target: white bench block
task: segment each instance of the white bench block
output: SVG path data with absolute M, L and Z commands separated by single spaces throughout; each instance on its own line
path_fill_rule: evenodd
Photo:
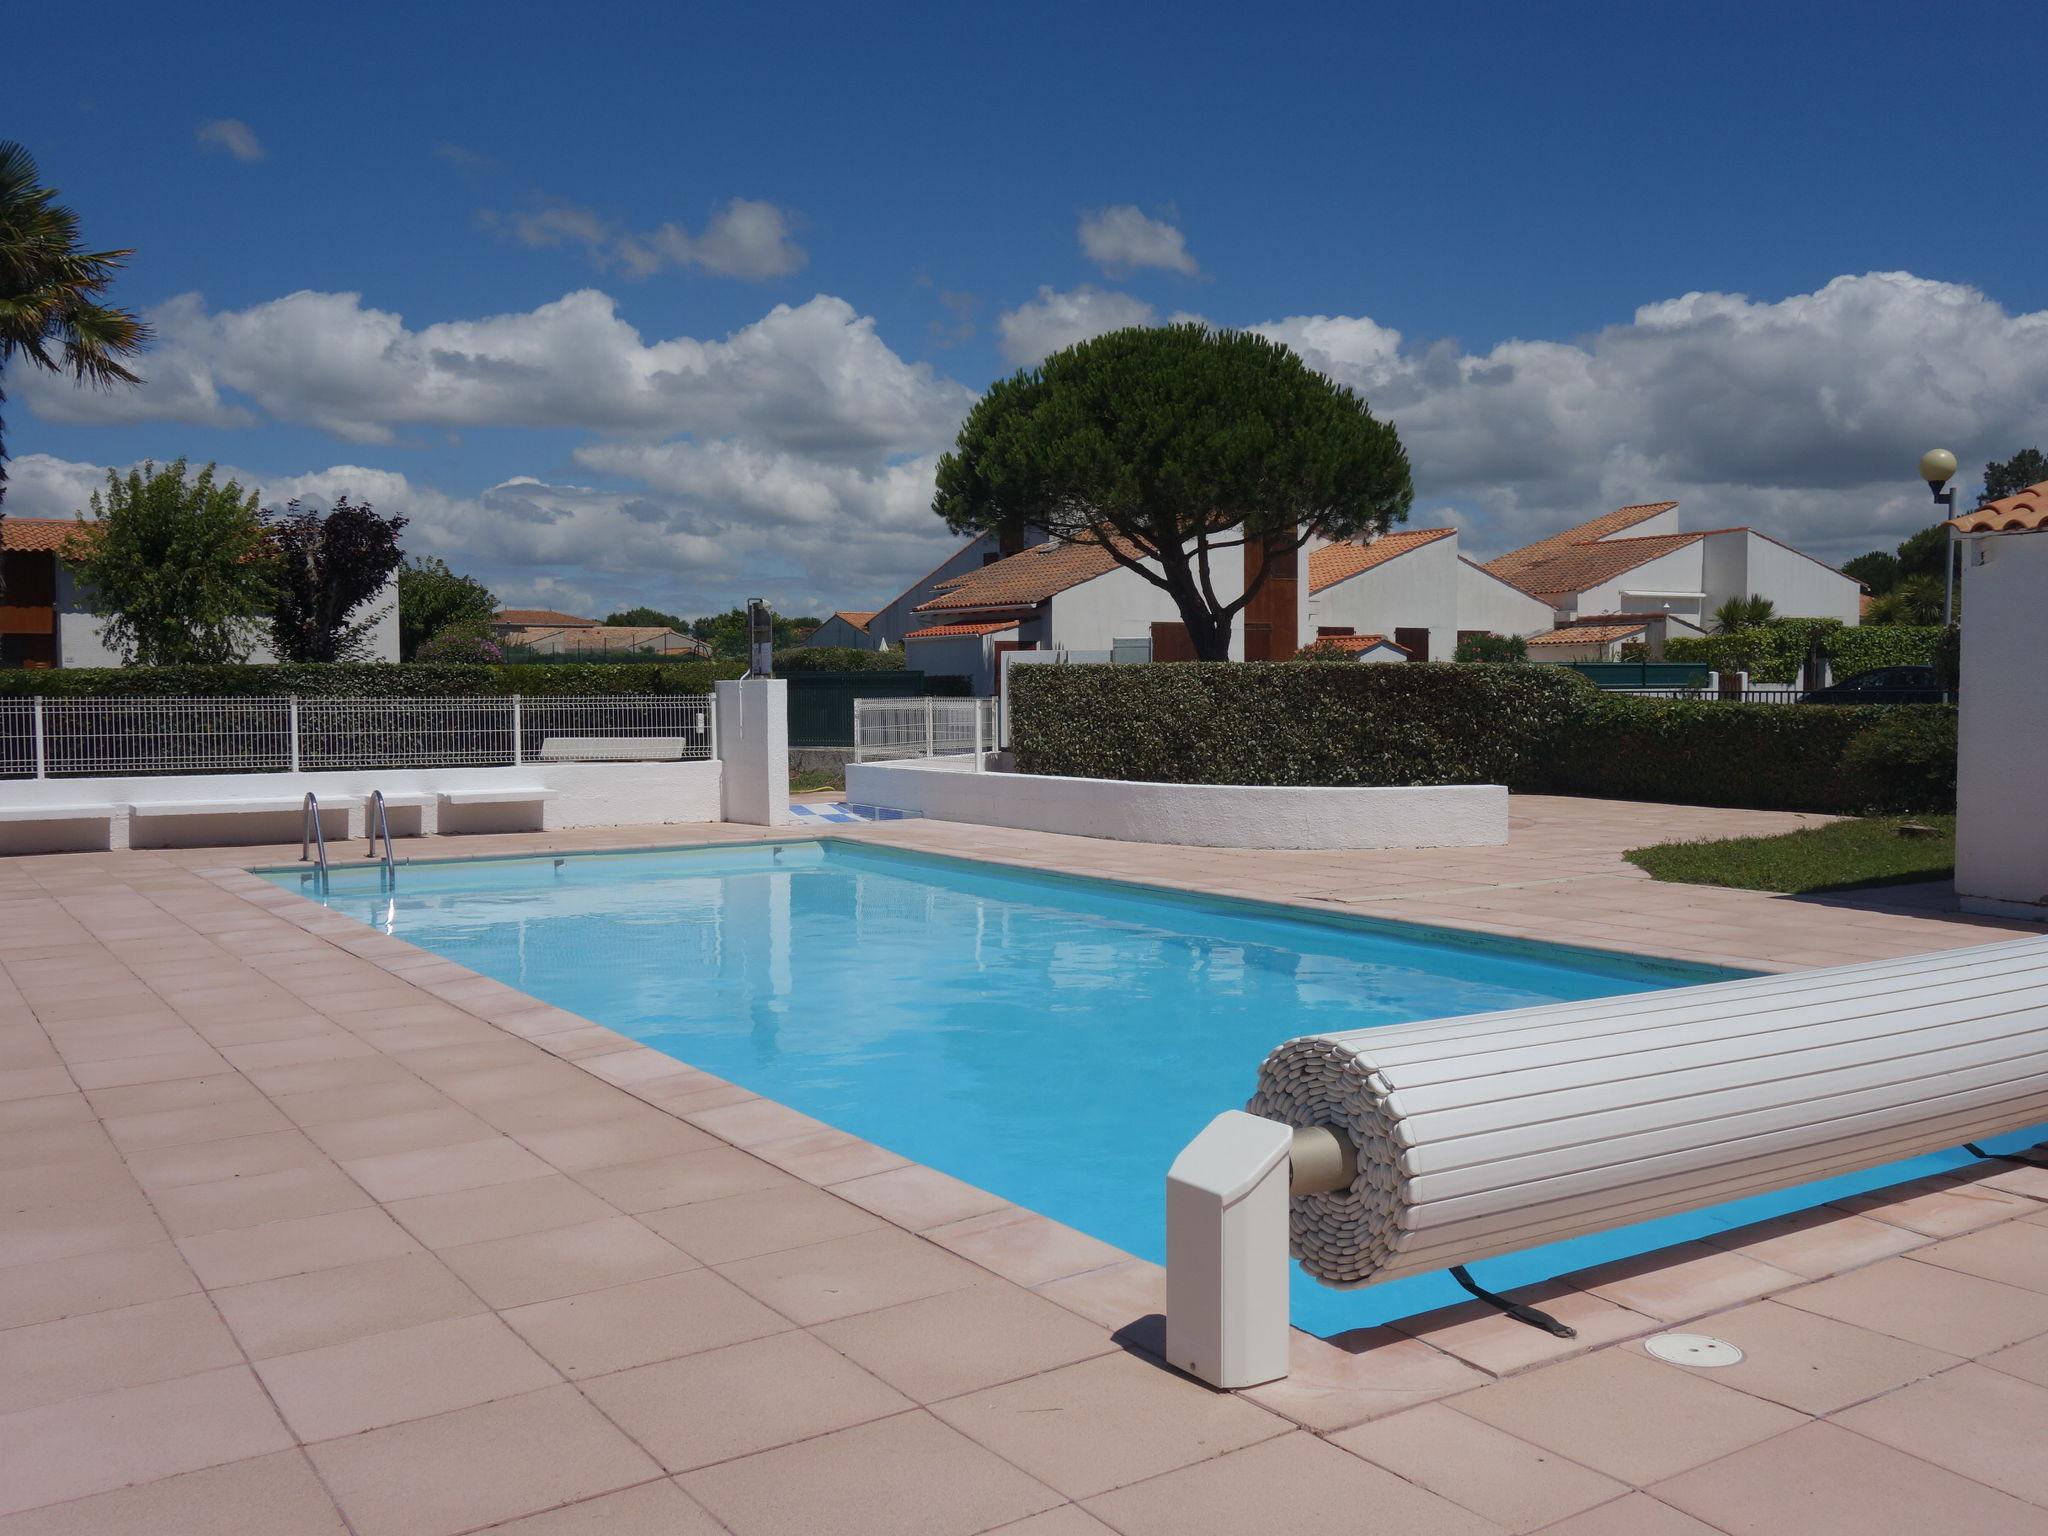
M 461 806 L 542 802 L 556 798 L 556 791 L 543 787 L 542 786 L 499 788 L 439 792 L 438 799 L 441 806 Z
M 139 817 L 217 814 L 253 814 L 300 811 L 304 805 L 304 794 L 294 796 L 258 797 L 236 799 L 172 800 L 133 803 L 130 808 L 132 815 Z M 354 795 L 336 795 L 318 798 L 318 808 L 322 812 L 351 810 L 362 805 L 363 797 Z
M 102 803 L 95 805 L 37 805 L 0 808 L 0 822 L 24 822 L 110 818 L 116 816 L 121 808 L 115 805 Z

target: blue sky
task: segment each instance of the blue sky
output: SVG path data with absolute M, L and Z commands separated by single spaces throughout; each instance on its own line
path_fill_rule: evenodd
M 453 4 L 330 8 L 118 5 L 9 23 L 20 56 L 48 66 L 10 72 L 8 119 L 100 243 L 138 247 L 119 297 L 152 312 L 162 338 L 143 389 L 99 398 L 10 379 L 16 513 L 69 509 L 100 467 L 181 454 L 234 466 L 274 495 L 354 493 L 415 518 L 409 542 L 486 576 L 506 597 L 601 610 L 640 601 L 689 613 L 763 591 L 789 609 L 876 605 L 944 552 L 928 475 L 972 393 L 1009 368 L 1110 324 L 1183 315 L 1271 329 L 1397 422 L 1417 464 L 1418 525 L 1451 520 L 1486 554 L 1624 501 L 1677 496 L 1696 527 L 1747 521 L 1838 559 L 1927 521 L 1909 466 L 1936 439 L 1975 465 L 2048 437 L 2048 291 L 2040 142 L 2000 108 L 2002 60 L 2032 28 L 2020 6 L 1967 6 L 1937 22 L 1904 6 L 1690 12 L 1639 6 L 1025 8 L 589 7 Z M 142 65 L 103 81 L 60 63 L 113 41 Z

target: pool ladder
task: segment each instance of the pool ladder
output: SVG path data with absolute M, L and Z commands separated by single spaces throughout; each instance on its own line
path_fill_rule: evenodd
M 366 812 L 369 843 L 365 857 L 376 858 L 380 837 L 383 847 L 381 878 L 395 888 L 396 878 L 395 860 L 385 798 L 381 789 L 372 791 Z M 329 854 L 319 818 L 320 809 L 316 793 L 308 791 L 305 796 L 302 811 L 302 839 L 301 862 L 315 861 L 318 881 L 324 889 L 330 870 Z
M 320 822 L 320 809 L 316 794 L 310 791 L 305 794 L 302 810 L 302 847 L 300 861 L 305 863 L 311 854 L 317 854 L 316 869 L 318 883 L 324 890 L 329 872 L 329 856 Z
M 372 792 L 366 814 L 366 825 L 369 841 L 365 857 L 376 858 L 380 836 L 383 844 L 382 878 L 395 888 L 396 870 L 386 804 L 383 792 L 379 789 Z

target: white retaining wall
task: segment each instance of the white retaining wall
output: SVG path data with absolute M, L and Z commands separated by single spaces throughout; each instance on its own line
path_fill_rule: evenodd
M 431 797 L 426 804 L 393 806 L 388 814 L 394 836 L 700 822 L 721 820 L 722 763 L 715 761 L 628 763 L 551 763 L 520 766 L 76 778 L 12 781 L 0 785 L 0 854 L 155 847 L 247 845 L 294 841 L 302 834 L 302 798 L 309 790 L 322 800 L 322 832 L 330 839 L 365 836 L 364 805 L 373 789 L 397 796 Z M 512 796 L 527 790 L 546 794 L 449 805 L 440 796 Z M 135 815 L 134 806 L 192 805 L 175 813 Z
M 1222 847 L 1303 848 L 1411 848 L 1503 845 L 1508 841 L 1508 792 L 1503 786 L 1317 787 L 1182 785 L 973 771 L 972 764 L 956 759 L 848 765 L 846 798 L 853 803 L 908 811 L 943 820 L 1143 842 Z

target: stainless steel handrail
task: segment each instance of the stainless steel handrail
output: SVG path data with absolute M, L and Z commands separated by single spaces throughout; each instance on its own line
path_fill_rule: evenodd
M 316 794 L 309 791 L 304 797 L 302 817 L 302 841 L 301 862 L 307 861 L 310 849 L 317 848 L 317 867 L 320 874 L 326 876 L 329 868 L 328 853 L 319 819 L 319 806 Z
M 383 842 L 383 872 L 395 887 L 395 866 L 385 798 L 381 789 L 372 792 L 366 816 L 369 844 L 365 857 L 375 857 L 380 834 Z

